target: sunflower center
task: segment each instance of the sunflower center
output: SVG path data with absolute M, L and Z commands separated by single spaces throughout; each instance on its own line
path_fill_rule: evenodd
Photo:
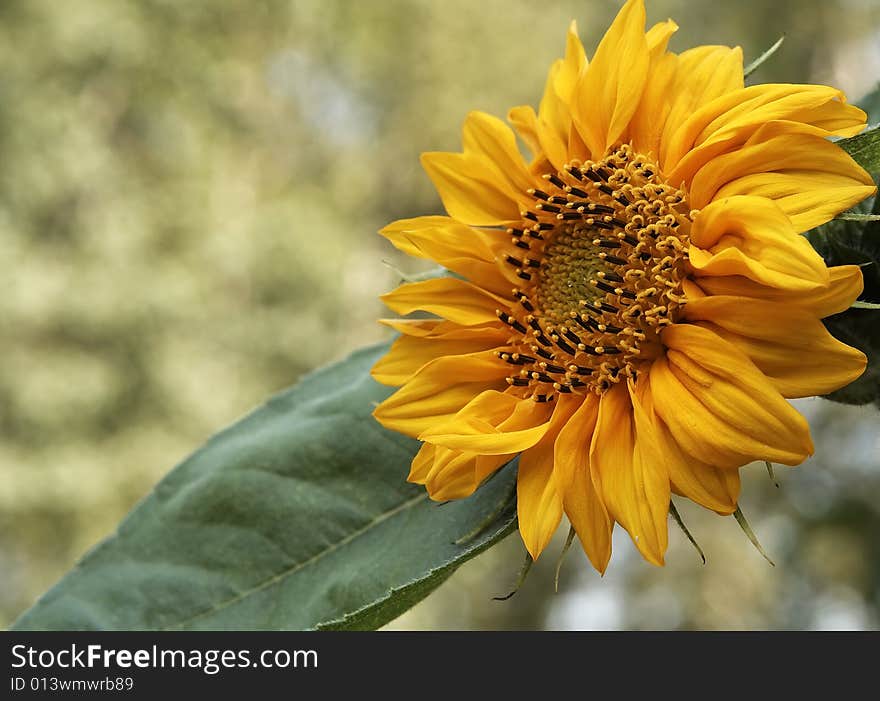
M 511 340 L 511 351 L 499 355 L 518 369 L 509 376 L 507 382 L 538 401 L 550 401 L 559 393 L 604 391 L 623 378 L 636 376 L 641 365 L 659 351 L 658 332 L 677 318 L 684 301 L 682 285 L 686 272 L 690 215 L 683 191 L 664 182 L 656 165 L 624 143 L 597 162 L 571 162 L 560 172 L 544 176 L 546 187 L 529 191 L 536 205 L 523 213 L 523 227 L 507 230 L 517 251 L 507 255 L 507 261 L 524 284 L 513 291 L 514 302 L 508 311 L 499 310 L 499 318 L 518 333 Z
M 560 228 L 544 247 L 541 265 L 538 269 L 535 290 L 536 301 L 546 320 L 564 324 L 571 318 L 571 311 L 580 314 L 582 301 L 590 303 L 603 296 L 603 291 L 596 286 L 598 282 L 608 279 L 609 272 L 607 264 L 599 255 L 605 250 L 594 243 L 596 232 L 586 227 L 569 226 Z

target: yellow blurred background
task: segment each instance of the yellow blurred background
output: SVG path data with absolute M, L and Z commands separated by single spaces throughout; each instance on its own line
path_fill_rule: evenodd
M 321 0 L 77 0 L 4 0 L 0 5 L 0 295 L 0 624 L 7 625 L 117 523 L 166 471 L 214 432 L 309 370 L 386 336 L 374 320 L 383 313 L 376 296 L 422 266 L 399 256 L 374 232 L 391 219 L 441 212 L 438 200 L 417 161 L 422 150 L 458 150 L 460 122 L 471 108 L 504 115 L 511 105 L 538 102 L 549 63 L 563 53 L 566 24 L 575 17 L 590 52 L 620 5 L 617 1 Z M 601 579 L 573 549 L 553 594 L 554 544 L 516 597 L 504 604 L 488 600 L 511 587 L 524 552 L 516 537 L 467 565 L 435 594 L 389 627 L 404 628 L 873 628 L 880 626 L 880 446 L 877 411 L 809 400 L 798 402 L 814 427 L 818 455 L 793 473 L 779 469 L 777 490 L 760 465 L 749 468 L 741 504 L 777 566 L 772 568 L 756 553 L 734 523 L 680 503 L 679 508 L 710 559 L 705 567 L 673 523 L 667 568 L 643 564 L 621 531 L 609 573 Z M 754 77 L 760 81 L 828 82 L 857 99 L 871 89 L 880 71 L 880 3 L 876 0 L 756 0 L 736 2 L 648 0 L 650 22 L 672 17 L 682 26 L 671 48 L 713 43 L 742 44 L 748 62 L 785 33 L 784 49 Z

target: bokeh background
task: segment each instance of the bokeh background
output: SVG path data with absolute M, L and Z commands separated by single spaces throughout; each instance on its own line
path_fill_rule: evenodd
M 6 625 L 111 529 L 169 468 L 217 430 L 308 370 L 385 336 L 374 320 L 383 313 L 376 296 L 421 267 L 396 255 L 375 230 L 391 219 L 442 211 L 418 161 L 420 151 L 458 149 L 460 122 L 471 108 L 503 115 L 511 105 L 538 102 L 549 63 L 563 52 L 565 26 L 575 17 L 590 51 L 620 5 L 617 1 L 445 0 L 76 0 L 1 0 L 0 5 L 0 485 L 0 624 Z M 511 602 L 489 600 L 510 590 L 524 553 L 516 535 L 464 567 L 434 595 L 389 626 L 395 628 L 878 628 L 880 618 L 880 413 L 810 399 L 798 403 L 813 425 L 818 455 L 796 471 L 778 467 L 778 490 L 760 465 L 747 469 L 742 505 L 777 567 L 768 566 L 733 522 L 680 503 L 679 509 L 710 559 L 705 567 L 674 524 L 666 569 L 644 564 L 621 531 L 609 572 L 601 579 L 574 548 L 563 568 L 558 595 L 553 592 L 554 543 Z M 702 43 L 741 44 L 748 61 L 786 33 L 785 46 L 755 79 L 836 84 L 856 100 L 871 89 L 880 71 L 880 3 L 876 0 L 649 0 L 650 21 L 674 17 L 681 26 L 672 48 Z

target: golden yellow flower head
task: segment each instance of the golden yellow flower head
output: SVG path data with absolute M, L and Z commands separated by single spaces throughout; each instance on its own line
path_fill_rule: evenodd
M 520 453 L 517 494 L 520 533 L 531 556 L 537 558 L 566 514 L 595 568 L 604 572 L 610 558 L 612 526 L 620 522 L 648 561 L 663 564 L 671 491 L 724 515 L 737 510 L 740 466 L 759 459 L 796 466 L 814 452 L 807 423 L 785 399 L 829 393 L 859 377 L 866 364 L 864 354 L 833 339 L 820 320 L 847 308 L 862 290 L 858 266 L 828 268 L 801 234 L 876 192 L 871 177 L 827 137 L 855 135 L 865 127 L 865 115 L 834 88 L 815 85 L 744 85 L 741 49 L 704 45 L 676 55 L 665 48 L 677 26 L 670 19 L 645 31 L 644 0 L 628 0 L 589 62 L 572 23 L 564 56 L 551 67 L 540 107 L 516 106 L 507 117 L 534 155 L 524 163 L 511 128 L 495 117 L 474 111 L 465 119 L 462 153 L 424 153 L 422 161 L 449 214 L 398 221 L 381 231 L 400 250 L 438 262 L 459 276 L 402 285 L 382 298 L 396 313 L 429 312 L 441 318 L 385 321 L 402 334 L 372 372 L 379 382 L 403 386 L 374 411 L 381 424 L 425 441 L 408 476 L 439 500 L 467 497 L 498 468 Z

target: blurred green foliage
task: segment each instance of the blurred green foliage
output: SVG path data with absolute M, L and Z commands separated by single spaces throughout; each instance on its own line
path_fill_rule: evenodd
M 569 0 L 544 5 L 517 1 L 347 0 L 77 0 L 4 0 L 0 5 L 0 339 L 4 351 L 0 380 L 0 622 L 9 622 L 119 520 L 164 472 L 212 433 L 305 371 L 382 337 L 377 296 L 420 265 L 397 255 L 374 231 L 393 218 L 438 212 L 440 205 L 417 161 L 422 150 L 458 149 L 461 119 L 472 108 L 504 115 L 511 105 L 538 102 L 549 63 L 563 52 L 567 21 L 577 17 L 583 40 L 591 50 L 616 10 L 617 2 Z M 771 570 L 739 533 L 735 522 L 679 506 L 710 559 L 704 568 L 683 537 L 674 533 L 666 570 L 643 565 L 624 538 L 617 541 L 615 562 L 601 581 L 574 550 L 565 565 L 560 595 L 552 596 L 553 552 L 540 560 L 522 592 L 504 605 L 488 598 L 507 591 L 521 560 L 515 537 L 467 566 L 429 599 L 393 625 L 401 627 L 877 627 L 880 601 L 880 467 L 876 411 L 801 401 L 813 424 L 819 455 L 774 489 L 759 465 L 747 478 L 743 506 L 779 566 Z M 857 97 L 872 87 L 880 70 L 880 6 L 875 0 L 755 0 L 726 4 L 689 0 L 648 0 L 650 19 L 675 18 L 681 26 L 672 48 L 704 43 L 742 44 L 748 61 L 786 33 L 784 49 L 754 76 L 755 81 L 829 82 Z

